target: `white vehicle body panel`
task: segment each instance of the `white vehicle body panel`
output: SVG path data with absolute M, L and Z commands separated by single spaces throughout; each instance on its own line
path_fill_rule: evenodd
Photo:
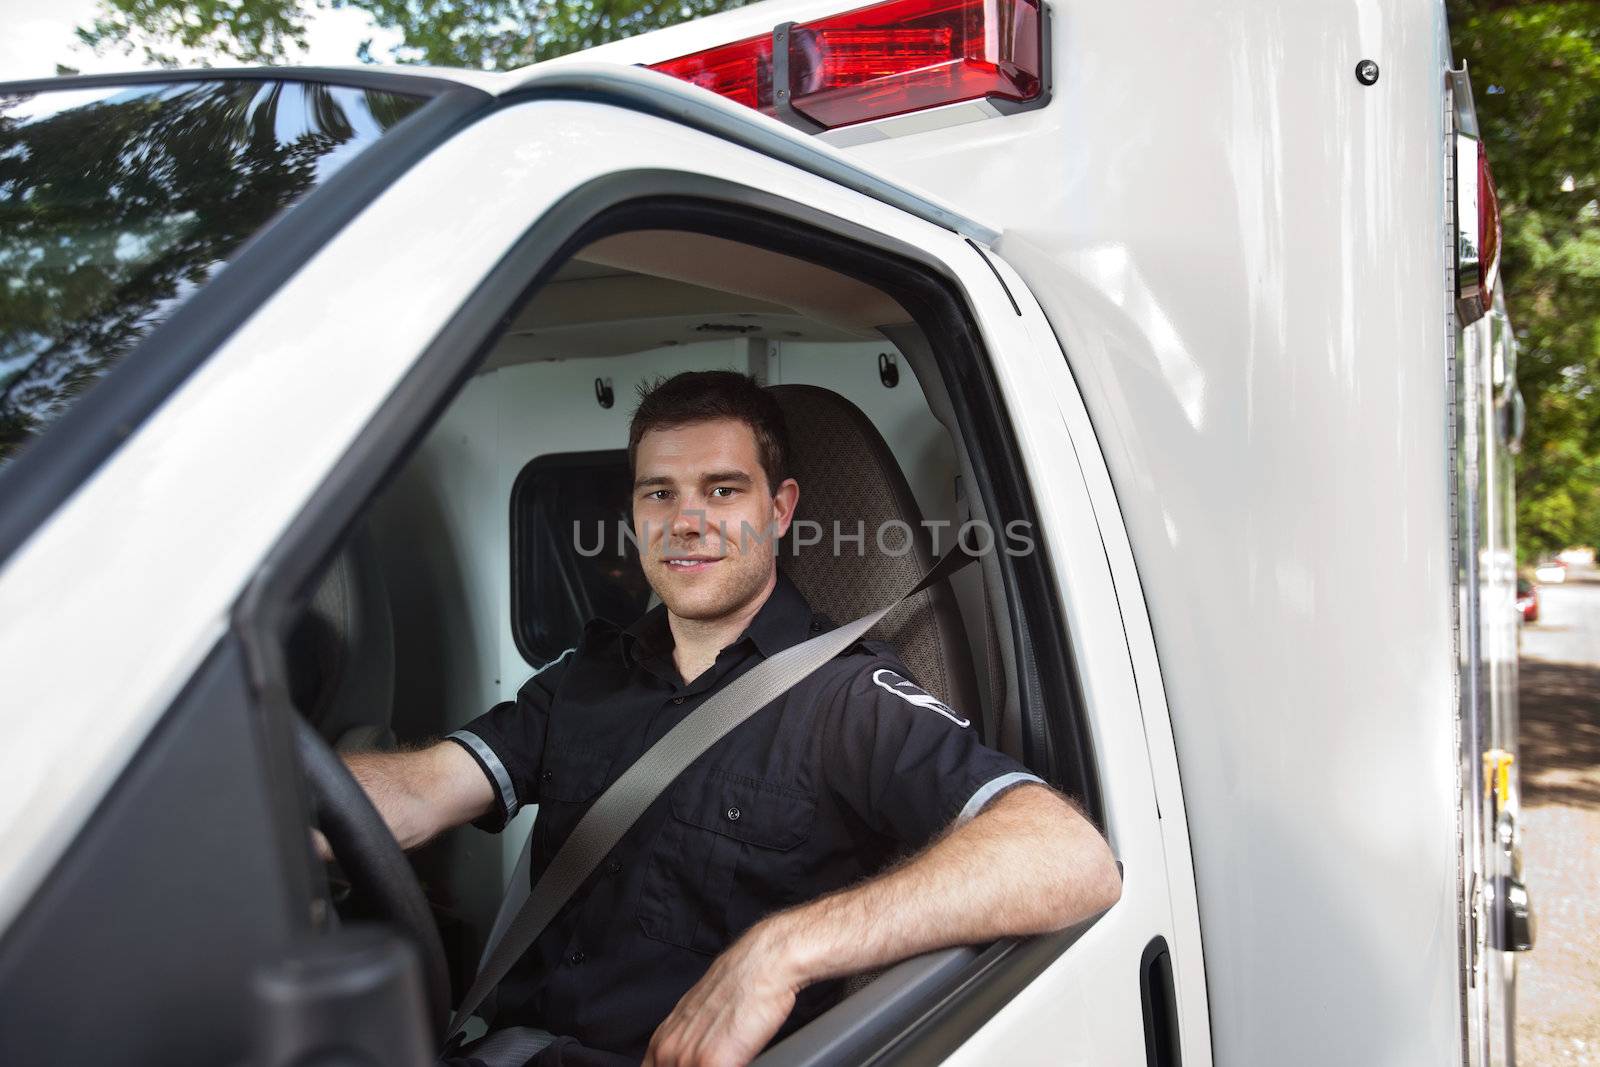
M 1106 454 L 1152 619 L 1182 770 L 1201 904 L 1214 1053 L 1224 1063 L 1445 1063 L 1462 1057 L 1454 631 L 1446 405 L 1449 356 L 1443 86 L 1450 53 L 1440 4 L 1226 2 L 1195 5 L 1053 3 L 1053 101 L 1043 110 L 856 145 L 853 156 L 1003 228 L 997 248 L 1033 289 L 1065 347 Z M 820 2 L 763 4 L 586 52 L 584 59 L 650 63 L 855 6 Z M 1381 65 L 1377 85 L 1361 86 L 1353 69 L 1368 57 Z M 871 123 L 824 136 L 863 141 Z
M 1214 1054 L 1222 1063 L 1451 1063 L 1460 1057 L 1455 704 L 1445 405 L 1447 360 L 1442 102 L 1443 19 L 1427 6 L 1233 4 L 1155 12 L 1134 4 L 1058 7 L 1055 44 L 1058 106 L 995 123 L 987 138 L 967 126 L 858 148 L 862 157 L 947 195 L 977 196 L 1006 231 L 997 247 L 1030 283 L 1060 334 L 1099 430 L 1150 606 L 1183 774 L 1206 943 Z M 1386 72 L 1370 91 L 1352 76 L 1357 61 L 1372 55 Z M 1145 110 L 1128 107 L 1156 83 L 1183 87 Z M 1003 195 L 1018 174 L 1029 174 L 1028 196 Z
M 1140 824 L 1157 828 L 1169 895 L 1171 948 L 1183 1062 L 1195 1066 L 1212 1063 L 1208 1000 L 1186 811 L 1169 714 L 1142 588 L 1105 460 L 1082 397 L 1065 360 L 1052 358 L 1021 369 L 1013 359 L 998 359 L 1000 372 L 1025 369 L 1007 383 L 1012 412 L 1034 479 L 1046 534 L 1076 542 L 1071 553 L 1057 553 L 1058 587 L 1096 598 L 1096 612 L 1073 616 L 1085 620 L 1071 629 L 1078 663 L 1106 665 L 1094 673 L 1117 682 L 1115 690 L 1102 691 L 1086 669 L 1083 682 L 1086 707 L 1091 709 L 1098 760 L 1108 777 L 1116 775 L 1143 756 L 1148 762 L 1157 810 L 1153 821 Z M 1058 1006 L 1096 1001 L 1087 991 L 1131 962 L 1109 952 L 1103 967 L 1075 967 L 1060 979 L 1070 985 L 1063 990 L 1031 988 L 1018 998 L 1025 1006 L 1009 1005 L 962 1050 L 973 1064 L 1000 1062 L 1001 1058 L 1032 1062 L 1024 1050 L 1081 1053 L 1085 1064 L 1114 1062 L 1104 1050 L 1081 1044 L 1080 1019 Z M 1060 347 L 1042 311 L 1016 272 L 1005 261 L 990 257 L 1016 302 L 1030 343 L 993 351 L 1059 353 Z M 1123 744 L 1109 750 L 1101 740 L 1107 717 L 1138 713 L 1143 745 Z M 1018 407 L 1026 397 L 1038 414 L 1023 422 Z M 1112 836 L 1125 865 L 1131 862 L 1118 836 Z M 1109 668 L 1119 655 L 1128 658 L 1121 671 Z M 1112 632 L 1107 621 L 1120 618 L 1122 633 Z
M 1122 902 L 1033 983 L 1023 1007 L 1031 1062 L 1053 1062 L 1068 1043 L 1094 1062 L 1135 1062 L 1145 1054 L 1136 964 L 1153 933 L 1187 949 L 1196 947 L 1192 921 L 1176 929 L 1146 739 L 1152 692 L 1136 684 L 1129 645 L 1114 620 L 1120 611 L 1091 497 L 1076 460 L 1060 473 L 1085 422 L 1057 343 L 1024 291 L 1017 293 L 1029 315 L 1016 315 L 993 270 L 962 237 L 822 179 L 666 121 L 592 103 L 554 101 L 511 107 L 484 119 L 440 148 L 376 201 L 249 320 L 12 559 L 0 576 L 0 611 L 37 620 L 0 636 L 22 741 L 0 752 L 0 779 L 5 785 L 0 923 L 8 922 L 36 887 L 226 624 L 229 611 L 260 561 L 430 340 L 519 235 L 563 195 L 594 178 L 622 170 L 672 169 L 729 179 L 862 225 L 936 255 L 968 291 L 1030 470 L 1044 523 L 1039 534 L 1058 572 L 1101 765 L 1118 769 L 1101 783 L 1111 837 L 1128 870 Z M 951 1062 L 983 1063 L 994 1041 L 1015 1042 L 992 1023 Z M 1189 1001 L 1192 1050 L 1190 1063 L 1208 1063 L 1203 1002 Z M 97 667 L 63 686 L 71 661 L 89 656 Z M 1074 995 L 1088 974 L 1103 990 L 1093 999 Z M 411 238 L 405 257 L 388 254 L 401 230 Z M 115 551 L 105 551 L 107 529 L 117 529 Z M 1095 454 L 1079 457 L 1084 470 L 1096 470 Z

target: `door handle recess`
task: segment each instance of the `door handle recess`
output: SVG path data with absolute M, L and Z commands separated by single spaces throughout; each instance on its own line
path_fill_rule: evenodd
M 1146 1067 L 1181 1067 L 1181 1052 L 1173 971 L 1169 950 L 1164 938 L 1158 934 L 1147 945 L 1143 953 L 1140 967 L 1141 993 L 1146 1049 Z

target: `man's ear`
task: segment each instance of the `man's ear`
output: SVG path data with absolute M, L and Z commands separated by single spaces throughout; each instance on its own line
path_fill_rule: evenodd
M 787 478 L 778 486 L 773 496 L 773 511 L 772 526 L 775 533 L 774 542 L 786 534 L 792 522 L 799 497 L 799 486 L 793 478 Z

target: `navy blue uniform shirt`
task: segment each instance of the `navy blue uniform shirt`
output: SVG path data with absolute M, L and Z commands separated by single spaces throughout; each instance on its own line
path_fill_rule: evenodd
M 958 819 L 970 817 L 1005 787 L 1038 779 L 1010 758 L 981 744 L 966 709 L 953 709 L 917 687 L 889 645 L 868 641 L 852 647 L 743 723 L 694 762 L 646 812 L 501 983 L 496 1026 L 528 1024 L 637 1060 L 654 1030 L 721 952 L 763 916 L 860 881 L 898 856 L 920 849 Z M 701 675 L 685 685 L 675 666 L 665 608 L 658 606 L 628 628 L 593 620 L 577 646 L 534 674 L 517 695 L 450 736 L 476 758 L 495 789 L 496 809 L 477 824 L 496 832 L 524 805 L 539 805 L 533 831 L 532 876 L 535 882 L 592 801 L 664 734 L 713 693 L 769 656 L 830 627 L 780 571 L 775 589 L 745 632 Z M 802 991 L 782 1037 L 836 1001 L 840 982 L 825 982 Z

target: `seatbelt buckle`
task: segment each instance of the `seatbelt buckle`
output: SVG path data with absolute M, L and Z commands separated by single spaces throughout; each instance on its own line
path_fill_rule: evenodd
M 446 1058 L 453 1057 L 461 1053 L 462 1047 L 466 1042 L 465 1028 L 461 1028 L 452 1033 L 445 1041 L 439 1053 L 440 1058 Z

